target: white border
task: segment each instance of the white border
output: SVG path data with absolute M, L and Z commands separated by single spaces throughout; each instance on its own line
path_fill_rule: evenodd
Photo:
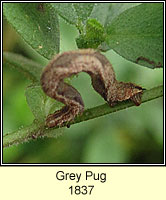
M 3 39 L 2 36 L 3 26 L 2 28 L 3 15 L 2 11 L 3 3 L 14 3 L 12 2 L 18 3 L 16 2 L 20 3 L 29 2 L 29 3 L 34 2 L 35 4 L 35 2 L 39 3 L 39 1 L 5 1 L 1 1 L 1 134 L 1 163 L 0 165 L 3 166 L 77 166 L 75 167 L 80 166 L 165 166 L 165 68 L 164 66 L 163 68 L 164 72 L 163 70 L 164 76 L 163 74 L 164 81 L 163 79 L 164 85 L 164 103 L 163 101 L 164 109 L 163 115 L 164 114 L 164 121 L 163 127 L 164 135 L 163 139 L 164 145 L 164 164 L 111 164 L 107 163 L 96 164 L 98 163 L 92 164 L 68 164 L 26 164 L 3 164 L 2 162 L 3 146 L 2 142 L 3 130 L 2 131 L 3 124 L 2 122 L 3 116 L 2 112 L 3 108 L 3 104 L 2 106 L 3 100 L 2 95 L 3 97 L 2 90 L 3 92 L 2 86 L 3 70 L 2 72 L 3 64 L 3 50 L 2 43 Z M 110 3 L 108 2 L 115 3 L 147 3 L 164 3 L 164 65 L 165 67 L 165 1 L 40 1 L 41 2 L 50 3 L 48 2 L 57 3 L 61 3 L 59 2 L 66 3 L 71 3 L 69 2 L 78 3 L 76 2 L 84 3 L 88 2 L 88 3 L 92 2 L 93 3 Z

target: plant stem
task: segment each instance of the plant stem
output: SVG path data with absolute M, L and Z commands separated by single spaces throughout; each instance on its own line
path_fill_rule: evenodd
M 4 135 L 3 138 L 3 147 L 8 147 L 15 144 L 15 145 L 18 144 L 34 139 L 41 137 L 47 136 L 47 137 L 52 135 L 55 137 L 56 133 L 58 136 L 59 132 L 56 130 L 58 127 L 51 128 L 49 129 L 43 126 L 45 125 L 33 122 L 32 124 L 28 126 L 18 130 Z M 76 117 L 76 119 L 68 125 L 70 125 L 75 124 L 80 122 L 85 121 L 102 116 L 111 113 L 128 108 L 135 105 L 130 101 L 125 101 L 117 104 L 117 105 L 113 107 L 109 107 L 109 105 L 107 104 L 102 105 L 92 108 L 85 110 L 83 114 L 80 116 Z M 158 98 L 162 96 L 163 96 L 163 85 L 147 90 L 144 91 L 142 97 L 142 103 Z
M 78 116 L 71 124 L 79 123 L 80 122 L 95 118 L 108 114 L 131 107 L 136 105 L 133 102 L 129 101 L 128 101 L 119 102 L 119 103 L 113 107 L 110 107 L 107 103 L 96 107 L 85 110 L 85 111 L 82 116 Z M 162 85 L 155 87 L 151 89 L 147 90 L 144 91 L 141 99 L 142 101 L 142 103 L 144 103 L 160 97 L 163 96 L 163 85 Z

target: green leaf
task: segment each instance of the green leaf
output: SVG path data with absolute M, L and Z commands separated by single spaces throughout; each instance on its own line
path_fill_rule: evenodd
M 76 41 L 78 48 L 92 48 L 96 49 L 97 48 L 101 50 L 101 51 L 105 51 L 110 50 L 110 47 L 104 42 L 105 40 L 105 33 L 104 26 L 106 26 L 111 23 L 112 20 L 125 10 L 140 4 L 141 3 L 95 3 L 92 10 L 88 20 L 86 22 L 86 26 L 84 26 L 80 29 L 79 29 L 81 33 L 77 39 L 76 40 Z M 84 5 L 87 3 L 83 3 Z M 84 11 L 85 13 L 88 11 Z
M 25 94 L 28 105 L 30 108 L 36 120 L 40 122 L 43 122 L 48 114 L 52 113 L 56 110 L 60 109 L 62 107 L 62 103 L 59 102 L 54 99 L 51 98 L 45 95 L 45 94 L 41 88 L 41 86 L 39 85 L 33 84 L 35 85 L 30 85 L 30 86 L 26 88 L 26 90 Z
M 89 17 L 90 18 L 94 18 L 98 21 L 104 26 L 106 26 L 111 23 L 113 19 L 119 15 L 119 14 L 132 7 L 139 5 L 141 3 L 95 3 L 95 4 L 91 13 Z
M 108 26 L 107 31 L 108 36 L 107 39 L 107 44 L 114 50 L 119 54 L 127 59 L 140 64 L 147 67 L 152 68 L 159 67 L 163 65 L 163 3 L 144 3 L 142 4 L 127 10 L 122 13 L 112 21 L 112 23 Z
M 96 49 L 104 40 L 105 39 L 104 32 L 104 27 L 95 19 L 91 19 L 87 20 L 87 21 L 85 29 L 85 33 L 80 34 L 78 38 L 76 38 L 76 41 L 78 48 L 92 48 Z
M 73 3 L 73 6 L 77 14 L 78 19 L 83 22 L 89 17 L 92 11 L 95 4 L 93 3 Z
M 78 21 L 76 12 L 74 8 L 72 3 L 50 3 L 50 7 L 51 6 L 54 13 L 57 13 L 64 19 L 69 23 L 75 25 L 76 25 Z
M 36 119 L 40 122 L 44 121 L 45 119 L 45 95 L 42 90 L 40 86 L 34 85 L 27 87 L 27 88 L 25 93 L 27 102 L 35 118 Z
M 16 30 L 27 43 L 35 50 L 40 54 L 48 59 L 51 59 L 55 54 L 59 52 L 59 24 L 57 14 L 51 10 L 49 4 L 41 3 L 3 3 L 3 8 L 4 14 L 7 20 Z
M 95 3 L 95 5 L 91 14 L 89 18 L 93 18 L 97 20 L 99 22 L 104 26 L 107 18 L 110 12 L 111 4 L 113 3 Z
M 81 26 L 80 22 L 82 22 L 87 19 L 91 12 L 93 8 L 94 4 L 95 3 L 50 3 L 50 4 L 54 10 L 54 12 L 58 13 L 59 15 L 69 23 L 75 25 L 79 28 L 81 28 L 77 26 Z
M 128 9 L 141 4 L 142 3 L 111 3 L 111 5 L 109 9 L 109 13 L 108 11 L 105 21 L 105 26 L 108 26 L 113 20 L 115 18 L 123 12 Z
M 43 68 L 44 67 L 39 64 L 18 54 L 8 52 L 4 52 L 3 55 L 3 65 L 8 65 L 9 67 L 13 67 L 17 69 L 22 73 L 28 78 L 33 81 L 37 81 L 38 83 L 40 80 L 40 76 Z

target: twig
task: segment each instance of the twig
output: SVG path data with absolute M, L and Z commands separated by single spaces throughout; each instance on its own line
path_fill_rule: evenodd
M 3 147 L 7 147 L 25 142 L 34 139 L 41 137 L 44 137 L 49 135 L 50 138 L 51 134 L 52 134 L 54 138 L 57 133 L 58 136 L 60 128 L 59 127 L 49 128 L 49 129 L 44 126 L 44 124 L 33 122 L 32 124 L 28 126 L 13 132 L 5 134 L 3 137 Z M 117 105 L 113 107 L 109 107 L 108 104 L 101 105 L 96 107 L 85 110 L 82 116 L 78 116 L 74 121 L 69 124 L 70 125 L 85 121 L 102 116 L 111 113 L 128 108 L 134 106 L 133 102 L 128 101 L 124 101 L 126 102 L 121 102 L 117 104 Z M 142 103 L 144 103 L 163 96 L 163 85 L 147 90 L 144 91 L 142 97 Z

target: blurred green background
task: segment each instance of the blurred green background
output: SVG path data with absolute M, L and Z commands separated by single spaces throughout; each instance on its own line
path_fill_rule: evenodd
M 63 134 L 57 138 L 49 138 L 39 139 L 7 148 L 3 150 L 3 163 L 128 163 L 163 163 L 163 99 L 160 98 L 143 104 L 139 107 L 134 107 L 112 114 L 77 124 L 70 127 L 69 129 L 65 128 Z M 25 93 L 25 89 L 31 82 L 24 77 L 21 73 L 13 69 L 3 66 L 3 130 L 4 134 L 13 131 L 30 124 L 34 118 L 26 102 Z M 163 69 L 157 69 L 154 70 L 137 65 L 126 60 L 112 51 L 107 51 L 106 55 L 113 65 L 118 80 L 128 82 L 133 82 L 147 89 L 154 87 L 163 83 Z M 3 50 L 21 54 L 42 64 L 45 65 L 49 62 L 40 56 L 28 46 L 10 26 L 6 21 L 3 22 Z M 86 73 L 82 73 L 72 79 L 72 85 L 80 91 L 86 108 L 95 107 L 106 102 L 92 89 L 90 77 Z M 61 37 L 60 52 L 77 49 L 75 39 L 78 35 L 77 30 L 72 26 L 65 23 L 64 20 L 60 19 L 60 33 Z

